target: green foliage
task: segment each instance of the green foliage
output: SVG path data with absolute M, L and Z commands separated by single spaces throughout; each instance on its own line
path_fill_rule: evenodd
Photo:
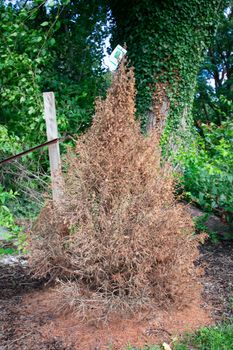
M 207 228 L 206 224 L 205 224 L 209 216 L 209 214 L 207 213 L 204 214 L 198 217 L 194 218 L 195 227 L 196 231 L 201 232 L 207 232 Z
M 26 10 L 19 11 L 9 5 L 6 7 L 2 1 L 0 4 L 0 30 L 1 34 L 0 57 L 1 62 L 0 67 L 1 72 L 0 77 L 0 120 L 2 124 L 7 124 L 8 129 L 11 133 L 14 132 L 29 144 L 32 142 L 32 134 L 34 139 L 38 139 L 44 129 L 44 125 L 42 115 L 42 102 L 40 94 L 40 87 L 39 85 L 40 75 L 50 57 L 49 50 L 40 50 L 46 38 L 43 29 L 35 30 L 28 27 L 26 23 L 28 16 L 33 16 L 33 12 L 27 13 Z
M 210 214 L 206 213 L 202 215 L 193 219 L 195 224 L 195 229 L 197 233 L 201 233 L 203 232 L 207 233 L 211 242 L 214 243 L 214 244 L 219 242 L 220 241 L 219 237 L 217 233 L 213 231 L 210 231 L 206 225 L 207 220 L 208 220 L 209 215 Z
M 13 234 L 18 234 L 20 230 L 20 229 L 15 223 L 13 216 L 9 209 L 7 205 L 7 202 L 14 199 L 16 194 L 12 191 L 8 192 L 4 191 L 4 190 L 1 185 L 0 188 L 0 226 L 9 229 L 10 233 Z
M 22 189 L 28 188 L 31 192 L 33 188 L 38 191 L 40 186 L 40 182 L 34 179 L 30 173 L 28 180 L 20 177 L 23 175 L 17 170 L 17 166 L 13 163 L 8 165 L 6 164 L 0 167 L 0 225 L 2 229 L 1 237 L 2 235 L 6 241 L 13 242 L 15 248 L 1 248 L 0 254 L 11 254 L 12 252 L 16 252 L 16 248 L 21 252 L 25 251 L 26 235 L 23 230 L 16 222 L 16 218 L 27 215 L 29 219 L 33 214 L 36 215 L 38 210 L 38 205 L 35 201 L 30 204 L 30 202 L 26 195 L 22 196 Z M 13 135 L 9 135 L 6 127 L 0 125 L 0 159 L 4 159 L 13 154 L 22 150 L 22 146 L 19 137 Z M 27 158 L 21 161 L 22 165 L 29 160 Z
M 233 350 L 233 325 L 232 320 L 227 322 L 213 327 L 209 327 L 203 328 L 193 334 L 189 334 L 184 337 L 180 340 L 172 343 L 171 348 L 174 350 L 190 350 L 195 348 L 195 350 Z M 149 346 L 146 345 L 142 350 L 163 350 L 165 347 L 157 345 Z M 125 350 L 139 350 L 141 349 L 129 346 Z
M 12 203 L 16 202 L 17 194 L 11 190 L 7 192 L 3 188 L 0 184 L 0 224 L 1 230 L 8 230 L 5 232 L 1 232 L 1 236 L 4 236 L 4 240 L 9 241 L 14 241 L 14 246 L 18 248 L 13 248 L 0 248 L 0 255 L 5 254 L 14 254 L 17 250 L 21 251 L 25 251 L 26 243 L 26 235 L 21 227 L 15 222 L 15 218 L 11 209 Z
M 20 167 L 18 169 L 18 162 L 7 163 L 3 164 L 0 168 L 0 179 L 1 187 L 0 191 L 2 198 L 4 201 L 4 211 L 2 207 L 2 225 L 6 226 L 8 219 L 10 224 L 14 223 L 13 216 L 19 212 L 19 207 L 18 203 L 20 203 L 20 207 L 24 203 L 24 207 L 23 211 L 26 212 L 27 210 L 27 202 L 23 199 L 22 192 L 28 191 L 31 192 L 41 187 L 41 181 L 38 181 L 38 174 L 33 177 L 33 173 L 29 170 L 27 168 L 35 169 L 36 168 L 31 162 L 33 154 L 22 158 L 19 163 Z M 9 135 L 7 128 L 4 126 L 0 125 L 0 159 L 2 160 L 23 150 L 23 146 L 22 142 L 18 136 L 12 135 L 14 134 Z M 34 212 L 37 206 L 34 202 L 33 207 Z M 4 222 L 3 221 L 3 216 L 5 217 Z M 26 215 L 29 215 L 28 211 Z
M 84 1 L 76 2 L 68 1 L 62 4 L 56 0 L 50 8 L 42 1 L 31 1 L 24 7 L 19 1 L 15 6 L 7 5 L 2 1 L 0 5 L 0 29 L 2 40 L 0 47 L 0 67 L 1 71 L 0 80 L 1 91 L 0 100 L 0 122 L 7 125 L 9 132 L 14 132 L 28 145 L 45 139 L 45 124 L 43 118 L 43 110 L 42 91 L 55 91 L 57 104 L 58 125 L 60 132 L 75 132 L 84 130 L 90 123 L 95 96 L 103 93 L 105 85 L 102 75 L 101 61 L 103 53 L 103 40 L 107 34 L 105 22 L 106 14 L 96 1 L 92 1 L 92 6 Z
M 0 226 L 10 229 L 10 232 L 17 233 L 19 229 L 17 225 L 15 225 L 13 216 L 10 210 L 9 211 L 8 203 L 16 198 L 16 193 L 11 189 L 8 191 L 5 190 L 1 184 L 0 186 Z M 7 130 L 4 126 L 0 125 L 0 159 L 3 159 L 20 148 L 18 141 L 18 138 L 13 136 L 9 136 Z M 4 182 L 4 170 L 0 168 L 0 178 L 2 185 Z
M 215 0 L 208 0 L 176 1 L 172 0 L 162 1 L 147 0 L 139 1 L 121 1 L 119 7 L 119 1 L 109 0 L 115 24 L 113 39 L 114 44 L 126 42 L 129 57 L 135 69 L 138 93 L 137 98 L 138 113 L 142 120 L 142 124 L 146 126 L 148 119 L 148 114 L 153 113 L 152 97 L 156 87 L 156 83 L 166 83 L 166 94 L 170 102 L 169 119 L 163 142 L 166 143 L 171 132 L 179 128 L 182 120 L 189 123 L 192 118 L 190 112 L 194 96 L 196 77 L 205 48 L 209 42 L 224 6 L 228 2 Z
M 20 147 L 19 138 L 15 136 L 11 135 L 8 134 L 8 132 L 7 128 L 1 125 L 0 126 L 0 158 L 1 160 L 15 152 L 20 151 Z
M 134 65 L 138 91 L 137 98 L 137 110 L 145 128 L 152 113 L 159 117 L 155 112 L 152 100 L 159 87 L 164 89 L 163 101 L 166 96 L 169 101 L 169 111 L 165 130 L 161 142 L 164 151 L 164 155 L 176 158 L 176 164 L 180 169 L 182 174 L 182 183 L 186 192 L 186 197 L 208 211 L 214 210 L 218 212 L 228 220 L 232 219 L 233 202 L 232 191 L 232 124 L 228 121 L 232 113 L 232 21 L 232 11 L 230 6 L 224 16 L 224 9 L 229 5 L 229 1 L 179 1 L 167 0 L 162 2 L 146 0 L 138 2 L 132 1 L 121 1 L 121 7 L 118 1 L 110 0 L 114 25 L 113 44 L 126 42 L 129 57 Z M 199 85 L 196 95 L 194 113 L 196 123 L 201 131 L 202 139 L 193 128 L 192 106 L 195 93 L 196 77 L 203 58 L 207 52 L 209 46 L 208 54 L 198 78 Z M 204 109 L 197 108 L 196 104 L 207 96 Z M 209 83 L 209 78 L 214 78 L 216 83 L 215 90 Z M 213 42 L 213 35 L 219 22 L 220 26 Z M 219 123 L 210 124 L 221 119 L 222 127 L 218 128 Z M 208 121 L 209 126 L 200 125 L 203 120 Z
M 193 201 L 206 210 L 213 210 L 229 221 L 232 221 L 233 209 L 233 197 L 231 192 L 231 188 L 233 180 L 233 160 L 232 156 L 233 146 L 233 124 L 231 120 L 233 113 L 232 77 L 233 67 L 233 58 L 232 54 L 233 46 L 232 26 L 233 14 L 232 5 L 222 14 L 220 25 L 210 45 L 205 59 L 201 66 L 197 81 L 198 83 L 194 103 L 193 113 L 194 119 L 199 135 L 191 146 L 184 147 L 180 154 L 181 165 L 184 172 L 184 187 L 186 191 L 186 196 Z M 216 235 L 211 233 L 212 239 L 216 240 Z
M 232 121 L 228 120 L 218 127 L 214 124 L 209 125 L 208 127 L 203 125 L 204 138 L 197 135 L 196 139 L 189 145 L 185 148 L 181 147 L 176 157 L 176 161 L 181 167 L 183 185 L 186 193 L 186 197 L 208 211 L 214 210 L 222 214 L 230 221 L 232 220 L 233 206 L 233 196 L 232 192 L 233 178 L 232 170 L 233 168 L 233 125 Z
M 12 255 L 16 253 L 16 250 L 13 248 L 1 248 L 0 246 L 0 256 L 3 255 Z
M 222 16 L 221 22 L 215 35 L 209 47 L 207 55 L 201 66 L 198 76 L 197 83 L 197 89 L 194 102 L 194 119 L 199 127 L 201 122 L 213 122 L 218 125 L 228 118 L 233 115 L 233 64 L 233 7 L 230 5 Z
M 106 29 L 106 12 L 100 2 L 96 1 L 87 2 L 83 0 L 79 1 L 56 1 L 49 3 L 39 0 L 23 2 L 17 1 L 13 4 L 0 0 L 0 123 L 6 127 L 0 129 L 0 146 L 2 146 L 0 153 L 2 159 L 46 140 L 45 123 L 43 117 L 43 104 L 42 91 L 55 91 L 58 127 L 60 133 L 80 133 L 90 125 L 95 97 L 104 93 L 106 83 L 101 62 L 103 51 L 103 40 L 108 33 Z M 29 191 L 32 201 L 40 201 L 42 196 L 38 194 L 44 191 L 48 177 L 48 152 L 45 150 L 30 154 L 20 159 L 19 164 L 4 165 L 4 169 L 0 175 L 4 188 L 17 190 L 19 194 L 17 198 L 18 205 L 13 205 L 12 209 L 21 215 L 22 208 L 19 213 L 18 208 L 23 207 L 25 211 L 32 207 L 27 198 Z M 64 153 L 66 148 L 61 145 L 61 149 Z M 38 208 L 37 202 L 34 207 Z
M 204 328 L 191 335 L 186 336 L 183 341 L 174 345 L 174 350 L 188 350 L 193 347 L 198 350 L 233 350 L 233 324 L 231 320 L 229 322 L 213 327 Z
M 228 1 L 210 0 L 175 1 L 171 0 L 162 1 L 144 0 L 139 2 L 122 0 L 119 7 L 119 1 L 109 0 L 54 1 L 49 4 L 41 0 L 28 1 L 24 3 L 17 1 L 13 5 L 0 0 L 0 123 L 8 128 L 0 128 L 1 158 L 45 140 L 45 124 L 43 118 L 42 91 L 55 90 L 57 106 L 58 125 L 60 133 L 66 132 L 75 133 L 83 132 L 91 123 L 94 98 L 104 94 L 107 82 L 101 63 L 103 55 L 103 43 L 109 32 L 107 24 L 108 14 L 106 2 L 111 9 L 113 30 L 113 43 L 127 44 L 128 54 L 135 68 L 138 92 L 137 99 L 138 114 L 142 119 L 142 124 L 146 128 L 149 113 L 153 112 L 152 97 L 158 83 L 164 83 L 166 93 L 170 102 L 169 116 L 162 142 L 170 147 L 168 141 L 176 129 L 177 136 L 181 133 L 188 135 L 186 125 L 191 129 L 192 116 L 190 112 L 195 89 L 195 78 L 203 55 L 218 21 L 221 19 L 221 25 L 199 75 L 199 103 L 194 109 L 195 121 L 202 121 L 204 106 L 200 107 L 200 100 L 205 90 L 206 99 L 204 103 L 207 109 L 209 121 L 225 120 L 232 115 L 232 15 L 225 16 L 221 13 Z M 202 125 L 201 131 L 205 136 L 205 142 L 198 139 L 189 147 L 190 158 L 180 150 L 179 155 L 184 173 L 184 184 L 188 196 L 206 209 L 222 209 L 228 213 L 232 210 L 232 197 L 230 193 L 232 157 L 231 127 L 223 123 L 222 130 L 210 124 L 211 131 Z M 47 150 L 43 153 L 30 154 L 21 163 L 30 173 L 26 179 L 20 180 L 22 185 L 38 192 L 43 192 L 43 186 L 31 174 L 43 174 L 42 179 L 46 184 L 48 167 Z M 29 208 L 28 203 L 14 179 L 22 178 L 17 169 L 12 167 L 10 173 L 0 174 L 3 185 L 14 192 L 17 188 L 20 194 L 17 200 L 25 207 Z M 206 80 L 214 76 L 217 88 L 213 89 Z M 62 153 L 66 149 L 62 145 Z

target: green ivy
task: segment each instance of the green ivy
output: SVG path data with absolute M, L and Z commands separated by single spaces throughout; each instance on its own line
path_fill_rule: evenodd
M 137 88 L 137 112 L 142 121 L 142 127 L 146 127 L 148 120 L 148 111 L 153 112 L 152 97 L 157 83 L 166 83 L 166 93 L 170 101 L 169 116 L 162 143 L 166 143 L 176 131 L 187 134 L 187 130 L 192 123 L 191 109 L 193 102 L 197 73 L 206 48 L 213 34 L 224 7 L 228 1 L 212 0 L 184 0 L 178 1 L 172 0 L 158 1 L 150 0 L 132 1 L 124 0 L 120 1 L 110 0 L 114 26 L 113 45 L 126 43 L 129 57 L 135 69 Z

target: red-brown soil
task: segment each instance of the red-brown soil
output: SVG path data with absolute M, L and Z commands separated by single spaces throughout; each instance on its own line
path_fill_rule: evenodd
M 177 335 L 184 331 L 190 331 L 211 323 L 209 311 L 200 304 L 200 301 L 193 302 L 189 307 L 182 311 L 168 310 L 170 311 L 155 311 L 149 314 L 140 314 L 130 318 L 120 319 L 116 316 L 107 324 L 97 325 L 92 322 L 87 323 L 71 314 L 61 315 L 56 315 L 55 309 L 56 305 L 55 299 L 56 293 L 52 289 L 33 293 L 23 298 L 21 306 L 23 313 L 32 319 L 37 317 L 42 319 L 49 315 L 51 319 L 48 319 L 39 329 L 45 338 L 48 339 L 52 336 L 58 339 L 62 339 L 68 346 L 72 345 L 74 349 L 109 349 L 110 345 L 114 349 L 124 349 L 128 343 L 139 346 L 145 344 L 151 344 L 169 339 L 171 335 Z
M 191 331 L 203 326 L 213 323 L 215 319 L 231 315 L 229 299 L 232 294 L 232 284 L 233 264 L 232 243 L 227 243 L 216 246 L 207 246 L 202 249 L 201 266 L 207 262 L 206 275 L 202 281 L 204 288 L 204 297 L 202 301 L 198 298 L 188 307 L 181 311 L 170 310 L 164 311 L 158 310 L 148 313 L 142 313 L 130 318 L 120 319 L 116 316 L 107 324 L 96 324 L 92 322 L 86 323 L 71 313 L 61 315 L 57 313 L 56 296 L 54 288 L 42 287 L 40 282 L 31 280 L 26 274 L 24 268 L 18 266 L 1 268 L 0 277 L 0 350 L 37 350 L 41 349 L 60 350 L 73 350 L 80 349 L 85 350 L 124 349 L 129 343 L 133 346 L 141 346 L 145 344 L 153 344 L 164 341 L 170 342 L 174 336 L 181 334 L 186 331 Z

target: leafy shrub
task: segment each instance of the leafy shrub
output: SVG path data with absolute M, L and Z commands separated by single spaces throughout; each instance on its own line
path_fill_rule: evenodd
M 11 200 L 15 198 L 15 193 L 14 195 L 13 191 L 7 192 L 3 190 L 2 186 L 0 186 L 0 226 L 10 229 L 10 231 L 16 233 L 18 230 L 18 226 L 15 224 L 13 216 L 9 209 L 7 205 L 7 201 Z
M 5 193 L 7 201 L 5 199 L 5 210 L 6 212 L 6 206 L 11 213 L 11 215 L 22 216 L 30 216 L 29 212 L 38 214 L 39 209 L 44 201 L 43 198 L 43 193 L 48 186 L 48 177 L 41 167 L 40 161 L 42 153 L 40 151 L 36 154 L 31 153 L 26 156 L 8 163 L 4 163 L 0 168 L 0 181 L 2 186 L 0 193 Z M 8 129 L 4 126 L 0 125 L 0 159 L 2 160 L 20 152 L 26 148 L 21 139 L 12 133 L 9 134 Z M 15 196 L 16 192 L 18 196 Z
M 22 229 L 16 222 L 14 216 L 9 208 L 9 201 L 14 201 L 16 197 L 15 193 L 12 190 L 8 192 L 4 191 L 3 187 L 0 185 L 0 218 L 1 236 L 3 236 L 5 241 L 10 241 L 14 240 L 14 248 L 8 248 L 0 247 L 0 255 L 5 254 L 12 254 L 18 251 L 24 251 L 26 243 L 26 234 L 22 233 Z
M 220 239 L 220 238 L 217 232 L 208 229 L 208 228 L 206 224 L 208 219 L 210 215 L 209 213 L 206 213 L 202 215 L 194 218 L 193 219 L 195 225 L 195 229 L 198 234 L 205 232 L 208 236 L 209 239 L 213 244 L 218 243 L 219 243 Z
M 90 312 L 96 318 L 104 317 L 114 310 L 125 312 L 142 308 L 149 305 L 157 305 L 182 307 L 188 304 L 197 294 L 199 287 L 196 281 L 197 270 L 194 266 L 194 262 L 198 255 L 197 240 L 193 235 L 193 224 L 183 205 L 176 203 L 173 193 L 174 189 L 173 179 L 169 167 L 161 164 L 158 131 L 146 138 L 140 133 L 140 124 L 134 119 L 135 107 L 134 103 L 135 93 L 133 70 L 121 65 L 108 92 L 106 100 L 98 100 L 92 127 L 77 142 L 75 153 L 69 155 L 69 168 L 67 173 L 64 198 L 61 207 L 53 207 L 50 203 L 42 210 L 31 236 L 31 268 L 35 275 L 40 277 L 48 275 L 52 278 L 69 278 L 60 287 L 61 305 L 73 307 L 86 318 Z
M 9 208 L 9 202 L 16 199 L 16 193 L 11 189 L 7 190 L 0 184 L 0 226 L 7 228 L 14 233 L 18 232 L 19 228 L 14 221 L 13 215 Z M 19 149 L 18 138 L 13 136 L 9 136 L 7 130 L 4 126 L 0 125 L 0 159 L 3 159 L 14 152 L 14 150 Z M 1 169 L 0 176 L 1 183 L 4 183 L 3 179 L 4 177 L 4 170 Z
M 39 186 L 41 189 L 41 181 L 38 173 L 34 174 L 27 169 L 27 167 L 30 163 L 30 159 L 24 159 L 19 162 L 14 162 L 2 165 L 0 169 L 0 225 L 3 229 L 7 229 L 6 234 L 4 234 L 5 239 L 14 240 L 14 245 L 18 250 L 23 251 L 25 250 L 26 235 L 23 231 L 23 228 L 18 223 L 19 216 L 23 216 L 28 218 L 35 212 L 38 207 L 38 203 L 35 203 L 35 194 L 38 194 L 38 190 Z M 4 159 L 22 150 L 22 145 L 19 138 L 13 134 L 9 135 L 7 128 L 4 126 L 0 125 L 0 160 Z M 17 249 L 2 249 L 2 254 L 9 254 Z M 34 200 L 33 205 L 29 206 L 31 197 Z M 41 198 L 42 194 L 39 194 L 38 197 L 38 202 Z
M 203 126 L 204 137 L 197 135 L 195 141 L 185 149 L 181 149 L 177 157 L 178 162 L 181 166 L 183 183 L 186 195 L 189 199 L 195 202 L 203 208 L 207 210 L 214 210 L 222 214 L 230 221 L 232 221 L 233 205 L 233 195 L 232 191 L 233 181 L 233 125 L 232 121 L 228 120 L 218 127 L 214 124 Z

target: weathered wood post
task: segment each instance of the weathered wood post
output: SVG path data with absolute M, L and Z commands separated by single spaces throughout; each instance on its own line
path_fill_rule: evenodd
M 59 145 L 59 140 L 56 143 L 49 145 L 49 151 L 50 169 L 51 173 L 52 193 L 54 204 L 59 203 L 62 195 L 62 185 L 63 181 L 62 180 L 61 163 Z M 55 97 L 53 92 L 43 92 L 44 108 L 44 113 L 46 124 L 47 137 L 48 141 L 55 140 L 53 139 L 58 139 L 58 131 L 56 118 Z

